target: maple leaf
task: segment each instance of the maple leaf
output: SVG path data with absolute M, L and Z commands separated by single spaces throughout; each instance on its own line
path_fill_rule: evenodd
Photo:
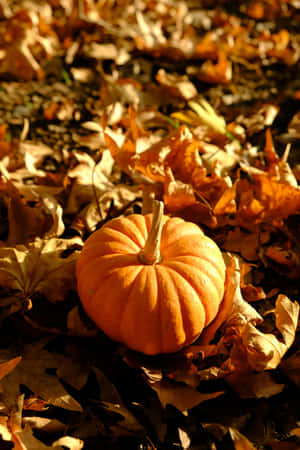
M 265 174 L 253 174 L 253 183 L 245 179 L 240 179 L 237 184 L 237 195 L 239 199 L 239 204 L 236 219 L 237 224 L 251 230 L 261 223 L 278 223 L 289 216 L 297 213 L 300 208 L 300 190 L 290 185 L 271 178 Z
M 64 300 L 66 291 L 75 288 L 74 264 L 77 257 L 77 249 L 82 246 L 82 242 L 80 238 L 76 237 L 71 239 L 63 239 L 53 238 L 46 240 L 38 238 L 26 245 L 18 245 L 14 247 L 0 247 L 0 279 L 2 286 L 8 289 L 15 290 L 21 294 L 25 298 L 30 298 L 34 293 L 39 292 L 43 294 L 51 301 Z M 64 252 L 68 250 L 72 251 L 69 255 L 65 257 Z
M 78 402 L 68 394 L 56 376 L 47 373 L 47 369 L 58 369 L 62 368 L 66 365 L 72 365 L 71 359 L 59 354 L 51 353 L 44 349 L 47 342 L 46 339 L 24 346 L 20 356 L 22 357 L 21 361 L 15 367 L 15 368 L 2 379 L 1 384 L 2 388 L 1 399 L 9 410 L 14 407 L 20 394 L 20 385 L 22 384 L 28 387 L 32 392 L 50 404 L 73 411 L 81 411 L 82 409 Z M 15 356 L 15 352 L 10 349 L 5 350 L 0 350 L 0 358 L 5 359 Z

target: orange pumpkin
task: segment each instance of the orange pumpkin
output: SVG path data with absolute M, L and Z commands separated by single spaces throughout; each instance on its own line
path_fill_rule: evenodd
M 224 292 L 225 266 L 220 249 L 198 226 L 179 218 L 171 218 L 163 214 L 163 203 L 155 202 L 153 214 L 143 215 L 135 214 L 111 220 L 88 238 L 77 261 L 76 270 L 79 296 L 86 312 L 99 328 L 112 339 L 123 343 L 130 348 L 148 354 L 154 354 L 175 352 L 196 340 L 201 333 L 216 317 L 221 307 Z

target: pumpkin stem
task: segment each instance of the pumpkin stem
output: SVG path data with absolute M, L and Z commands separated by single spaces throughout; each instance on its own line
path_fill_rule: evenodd
M 138 256 L 141 263 L 149 265 L 159 263 L 161 260 L 160 248 L 161 236 L 163 225 L 163 212 L 164 206 L 163 202 L 155 200 L 153 203 L 153 214 L 151 227 L 146 241 L 145 246 L 141 251 Z

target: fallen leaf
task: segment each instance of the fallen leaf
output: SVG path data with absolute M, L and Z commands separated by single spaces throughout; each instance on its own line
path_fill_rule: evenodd
M 8 289 L 16 290 L 20 292 L 24 298 L 30 298 L 35 292 L 39 292 L 43 294 L 51 301 L 64 300 L 66 291 L 75 288 L 74 264 L 77 257 L 77 251 L 82 245 L 81 239 L 76 237 L 71 239 L 60 239 L 52 238 L 47 240 L 37 239 L 26 246 L 20 245 L 13 247 L 0 247 L 0 278 L 2 285 Z M 68 252 L 66 256 L 63 253 Z
M 186 75 L 180 76 L 176 74 L 172 74 L 168 73 L 163 69 L 159 69 L 156 75 L 156 80 L 169 91 L 172 96 L 184 98 L 185 100 L 189 100 L 197 95 L 197 91 L 195 87 Z
M 233 319 L 231 333 L 234 329 L 238 337 L 236 344 L 232 350 L 232 355 L 237 351 L 235 362 L 238 368 L 240 365 L 239 359 L 243 353 L 244 365 L 246 361 L 251 370 L 260 371 L 274 369 L 280 364 L 282 358 L 293 343 L 298 322 L 299 311 L 299 307 L 298 303 L 290 301 L 285 295 L 280 294 L 276 300 L 275 309 L 275 318 L 277 331 L 276 334 L 268 333 L 264 333 L 254 326 L 254 324 L 248 321 L 239 321 L 239 318 L 235 324 Z M 276 336 L 280 333 L 281 337 Z
M 8 74 L 18 79 L 25 80 L 29 80 L 35 78 L 42 78 L 43 72 L 41 65 L 41 54 L 45 57 L 50 57 L 54 55 L 58 49 L 58 40 L 52 29 L 48 36 L 42 34 L 39 26 L 40 22 L 40 18 L 36 11 L 31 11 L 31 15 L 27 10 L 23 9 L 4 21 L 0 29 L 1 40 L 6 44 L 3 49 L 4 55 L 1 59 L 0 70 L 0 74 Z M 49 26 L 48 32 L 51 30 Z
M 17 357 L 15 358 L 14 358 L 9 361 L 4 362 L 0 363 L 0 382 L 3 377 L 4 377 L 10 372 L 14 369 L 21 360 L 21 357 Z
M 179 410 L 183 412 L 188 410 L 198 405 L 203 402 L 216 398 L 225 393 L 222 391 L 210 393 L 201 393 L 195 389 L 187 385 L 181 383 L 177 383 L 166 379 L 161 380 L 161 381 L 151 384 L 151 388 L 155 390 L 164 409 L 168 404 L 175 406 Z
M 282 370 L 284 374 L 290 378 L 299 388 L 300 386 L 300 351 L 297 351 L 297 352 L 293 354 L 287 358 L 282 361 L 280 365 L 280 370 Z
M 237 371 L 225 377 L 226 382 L 230 385 L 233 390 L 242 398 L 268 398 L 278 394 L 285 388 L 285 384 L 281 384 L 277 383 L 271 373 L 267 372 L 254 373 L 250 372 L 246 373 L 242 373 Z
M 71 360 L 59 354 L 51 353 L 44 349 L 47 342 L 46 340 L 38 341 L 33 344 L 25 345 L 21 353 L 22 359 L 12 372 L 6 375 L 1 382 L 3 393 L 2 398 L 4 402 L 9 409 L 14 408 L 20 392 L 20 385 L 26 385 L 36 396 L 40 396 L 44 400 L 53 405 L 73 411 L 82 411 L 80 404 L 64 389 L 57 376 L 48 374 L 46 370 L 51 368 L 58 369 L 67 364 L 71 365 Z M 0 351 L 1 359 L 13 354 L 11 349 Z
M 236 429 L 231 427 L 229 427 L 229 431 L 232 441 L 233 441 L 235 450 L 255 450 L 254 444 L 253 444 L 242 434 Z
M 62 449 L 66 447 L 70 450 L 79 450 L 83 448 L 84 444 L 84 442 L 80 439 L 70 436 L 63 436 L 54 442 L 51 447 L 58 450 Z

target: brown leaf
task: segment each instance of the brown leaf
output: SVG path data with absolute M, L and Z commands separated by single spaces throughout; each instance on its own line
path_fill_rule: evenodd
M 75 288 L 75 277 L 74 266 L 77 255 L 77 251 L 82 245 L 81 238 L 63 239 L 52 238 L 47 240 L 37 239 L 33 242 L 29 243 L 27 246 L 21 245 L 14 247 L 0 247 L 0 282 L 8 289 L 14 289 L 20 292 L 24 298 L 32 296 L 34 292 L 39 292 L 43 294 L 51 301 L 64 300 L 66 291 Z M 64 252 L 68 250 L 72 251 L 69 255 L 65 257 Z
M 166 87 L 170 94 L 176 97 L 180 97 L 186 100 L 189 100 L 197 95 L 197 91 L 195 87 L 191 82 L 186 75 L 181 76 L 174 74 L 167 73 L 164 69 L 160 69 L 156 75 L 156 79 L 162 86 Z
M 71 215 L 76 214 L 86 205 L 96 201 L 102 195 L 113 189 L 114 186 L 110 178 L 113 169 L 114 163 L 109 151 L 107 150 L 102 153 L 101 159 L 97 164 L 89 154 L 77 151 L 72 153 L 77 163 L 75 166 L 68 171 L 68 175 L 72 180 L 72 186 L 64 212 Z
M 231 427 L 229 427 L 229 431 L 232 441 L 233 441 L 235 450 L 255 450 L 254 444 L 253 444 L 242 434 L 236 429 Z
M 18 398 L 21 384 L 27 386 L 36 395 L 53 405 L 73 411 L 81 411 L 82 409 L 78 402 L 68 394 L 56 376 L 47 374 L 47 369 L 53 368 L 57 369 L 66 365 L 71 365 L 72 361 L 62 355 L 50 353 L 42 347 L 47 343 L 45 340 L 24 346 L 22 354 L 22 359 L 12 372 L 8 374 L 2 379 L 3 397 L 5 403 L 8 408 L 14 408 Z M 1 358 L 13 355 L 13 351 L 9 349 L 0 351 Z
M 167 404 L 171 404 L 181 411 L 186 411 L 196 406 L 201 403 L 218 397 L 225 393 L 222 391 L 211 393 L 201 393 L 195 389 L 187 385 L 164 379 L 163 380 L 155 383 L 152 383 L 151 386 L 156 392 L 158 396 L 163 407 L 166 407 Z
M 36 11 L 31 11 L 31 15 L 27 10 L 19 10 L 15 15 L 5 21 L 0 28 L 0 32 L 1 40 L 6 44 L 3 49 L 4 55 L 1 59 L 0 70 L 1 74 L 9 75 L 18 79 L 25 80 L 29 80 L 35 78 L 42 78 L 43 74 L 42 68 L 40 64 L 42 62 L 41 57 L 48 57 L 53 56 L 57 49 L 58 45 L 58 41 L 56 36 L 53 31 L 48 28 L 48 36 L 42 34 L 40 24 L 40 20 Z
M 248 321 L 243 320 L 237 315 L 233 316 L 232 321 L 226 332 L 230 333 L 236 333 L 236 337 L 235 344 L 231 351 L 231 358 L 236 368 L 244 369 L 248 365 L 251 370 L 262 371 L 276 368 L 280 363 L 282 358 L 293 343 L 298 322 L 299 312 L 299 305 L 290 301 L 285 295 L 279 295 L 276 301 L 275 310 L 275 318 L 277 330 L 276 333 L 264 333 L 256 328 L 254 324 Z M 280 333 L 282 337 L 276 337 Z
M 78 304 L 70 311 L 69 312 L 67 316 L 67 326 L 68 330 L 72 335 L 89 337 L 97 335 L 98 331 L 95 327 L 88 327 L 86 323 L 85 323 L 80 315 L 79 308 Z
M 197 73 L 197 77 L 202 81 L 215 84 L 216 83 L 223 84 L 227 84 L 231 81 L 232 77 L 232 63 L 227 57 L 225 53 L 221 51 L 218 51 L 218 58 L 216 63 L 214 63 L 210 60 L 205 61 L 201 67 L 199 72 Z
M 244 373 L 237 371 L 225 377 L 226 382 L 230 385 L 239 396 L 241 398 L 268 398 L 274 395 L 276 395 L 283 391 L 286 385 L 277 383 L 271 373 L 267 372 L 254 373 L 250 372 Z
M 43 236 L 48 231 L 51 226 L 51 216 L 46 213 L 42 208 L 29 206 L 12 182 L 8 181 L 5 183 L 1 181 L 0 190 L 5 192 L 7 199 L 7 203 L 9 227 L 9 233 L 7 241 L 7 245 L 13 245 L 26 243 L 37 236 Z
M 0 363 L 0 382 L 3 377 L 4 377 L 15 368 L 22 358 L 20 357 L 21 356 L 14 358 L 9 361 Z
M 51 446 L 46 445 L 34 436 L 33 432 L 29 424 L 26 424 L 23 429 L 15 433 L 15 437 L 17 446 L 16 449 L 19 450 L 27 450 L 31 449 L 38 450 L 49 450 L 53 449 L 58 450 L 62 450 L 67 447 L 70 450 L 82 450 L 84 443 L 81 439 L 69 436 L 65 436 L 52 443 Z
M 300 351 L 298 351 L 292 355 L 288 358 L 282 361 L 281 365 L 280 363 L 280 368 L 284 373 L 287 376 L 299 387 L 300 387 Z

